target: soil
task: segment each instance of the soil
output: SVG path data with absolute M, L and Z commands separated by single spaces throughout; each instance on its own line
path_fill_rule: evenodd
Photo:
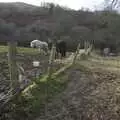
M 120 82 L 119 80 L 120 76 L 119 76 L 108 71 L 104 71 L 99 69 L 91 70 L 93 71 L 85 70 L 81 70 L 77 68 L 75 68 L 68 71 L 67 72 L 68 76 L 68 80 L 69 82 L 67 87 L 65 91 L 61 94 L 56 97 L 53 101 L 53 102 L 48 104 L 48 107 L 47 116 L 41 116 L 34 120 L 120 120 L 120 111 L 119 113 L 120 107 L 120 101 L 119 103 L 120 95 Z
M 107 70 L 101 69 L 96 67 L 91 69 L 86 68 L 82 69 L 82 66 L 77 65 L 72 68 L 66 71 L 67 79 L 65 78 L 68 82 L 67 88 L 60 94 L 54 98 L 52 102 L 48 103 L 48 108 L 46 116 L 40 113 L 41 115 L 37 118 L 34 120 L 120 120 L 120 79 L 120 75 L 114 73 Z M 47 66 L 48 60 L 48 58 L 42 58 L 44 57 L 39 58 L 35 58 L 30 56 L 24 56 L 23 54 L 23 56 L 19 58 L 19 60 L 24 67 L 26 71 L 32 70 L 32 64 L 31 62 L 35 59 L 40 59 L 41 63 L 42 67 L 43 65 L 42 71 L 43 73 L 47 70 L 45 66 Z M 5 72 L 7 72 L 8 74 L 7 67 L 8 67 L 4 60 L 8 60 L 4 58 L 4 59 L 0 65 L 0 66 L 4 66 L 6 68 Z M 62 66 L 60 62 L 59 66 L 57 62 L 57 67 L 54 68 L 58 69 Z M 0 77 L 1 83 L 3 80 L 3 76 L 2 76 L 2 80 Z M 6 87 L 9 82 L 4 86 Z M 10 81 L 7 78 L 6 81 Z M 5 84 L 4 81 L 2 85 Z M 2 75 L 4 74 L 0 74 L 1 75 Z

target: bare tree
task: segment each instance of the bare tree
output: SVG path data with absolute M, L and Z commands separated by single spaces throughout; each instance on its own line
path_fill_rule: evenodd
M 105 7 L 106 5 L 108 9 L 109 8 L 111 10 L 115 9 L 115 8 L 119 7 L 120 0 L 105 0 Z
M 113 6 L 111 7 L 116 7 L 119 1 L 120 0 L 112 0 L 111 5 Z

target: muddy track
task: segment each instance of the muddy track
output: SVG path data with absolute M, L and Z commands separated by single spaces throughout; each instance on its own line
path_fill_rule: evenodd
M 65 91 L 60 95 L 55 98 L 52 103 L 49 104 L 47 117 L 42 116 L 36 119 L 37 120 L 120 120 L 120 113 L 119 115 L 120 104 L 117 103 L 119 97 L 118 96 L 117 92 L 118 92 L 116 87 L 120 86 L 120 84 L 119 80 L 116 75 L 106 71 L 107 72 L 96 70 L 92 72 L 84 71 L 82 71 L 78 69 L 73 69 L 67 72 L 68 76 L 69 83 Z

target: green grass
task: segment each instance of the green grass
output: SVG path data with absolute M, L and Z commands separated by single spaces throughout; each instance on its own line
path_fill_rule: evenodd
M 38 49 L 32 48 L 21 47 L 17 47 L 18 54 L 19 53 L 30 54 L 34 54 L 32 55 L 37 54 L 39 53 Z M 4 53 L 8 52 L 8 46 L 0 46 L 0 53 Z

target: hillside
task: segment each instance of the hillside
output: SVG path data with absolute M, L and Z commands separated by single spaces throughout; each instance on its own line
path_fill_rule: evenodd
M 34 8 L 38 7 L 27 3 L 19 2 L 12 2 L 8 3 L 0 2 L 0 7 L 6 8 L 11 7 L 17 7 L 19 9 L 27 8 L 29 9 Z
M 28 25 L 32 23 L 36 20 L 42 19 L 43 15 L 42 17 L 42 12 L 41 12 L 38 11 L 41 11 L 41 7 L 40 9 L 39 7 L 27 4 L 25 3 L 18 2 L 14 3 L 0 3 L 0 12 L 1 10 L 0 14 L 0 18 L 8 22 L 13 22 L 19 26 L 21 27 L 22 26 Z M 35 12 L 39 12 L 39 14 L 37 16 L 37 13 Z
M 101 46 L 107 46 L 111 47 L 112 50 L 114 47 L 119 48 L 118 46 L 120 45 L 119 39 L 120 35 L 119 33 L 120 25 L 120 15 L 115 12 L 115 11 L 111 12 L 107 11 L 99 11 L 93 12 L 81 10 L 77 11 L 62 7 L 57 5 L 52 8 L 44 7 L 40 7 L 27 4 L 25 3 L 17 2 L 15 3 L 0 3 L 0 42 L 2 43 L 9 40 L 14 39 L 19 41 L 20 45 L 24 46 L 28 46 L 28 42 L 32 40 L 37 38 L 43 40 L 43 41 L 47 41 L 48 37 L 52 39 L 55 38 L 56 40 L 58 39 L 62 39 L 66 40 L 69 49 L 75 49 L 78 43 L 83 41 L 86 40 L 90 42 L 94 42 L 95 47 L 101 49 Z

